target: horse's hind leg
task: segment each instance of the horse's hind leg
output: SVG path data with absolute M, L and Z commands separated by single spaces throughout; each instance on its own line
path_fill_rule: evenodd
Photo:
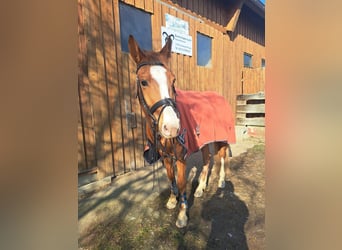
M 177 203 L 178 190 L 177 187 L 175 179 L 174 169 L 171 163 L 171 160 L 167 158 L 164 159 L 164 164 L 166 168 L 168 178 L 170 182 L 170 190 L 171 188 L 170 196 L 167 202 L 166 207 L 169 209 L 173 209 L 176 207 Z
M 200 150 L 202 151 L 203 161 L 204 165 L 202 170 L 198 179 L 199 181 L 198 187 L 197 188 L 194 194 L 195 197 L 200 197 L 203 195 L 203 191 L 204 191 L 207 185 L 207 181 L 209 169 L 210 160 L 209 147 L 210 146 L 206 145 Z
M 220 188 L 224 188 L 225 186 L 225 162 L 226 154 L 228 146 L 227 144 L 222 145 L 217 144 L 217 146 L 219 146 L 218 154 L 221 164 L 220 168 L 219 175 L 218 187 Z

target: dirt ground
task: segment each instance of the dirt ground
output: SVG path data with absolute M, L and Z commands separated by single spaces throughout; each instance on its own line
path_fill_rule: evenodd
M 162 186 L 159 192 L 155 192 L 139 199 L 132 194 L 125 196 L 124 189 L 130 188 L 138 190 L 143 188 L 137 185 L 123 186 L 123 190 L 113 192 L 105 191 L 100 194 L 93 194 L 79 200 L 79 249 L 254 249 L 265 249 L 265 166 L 264 143 L 260 140 L 254 147 L 239 155 L 230 159 L 229 167 L 231 175 L 226 177 L 226 186 L 223 190 L 217 188 L 217 165 L 213 168 L 207 189 L 201 198 L 194 198 L 193 194 L 198 182 L 188 183 L 187 189 L 189 208 L 189 218 L 188 225 L 182 229 L 178 229 L 175 225 L 178 209 L 170 210 L 166 209 L 165 205 L 169 195 L 167 184 Z M 108 199 L 126 201 L 121 203 L 108 203 L 105 207 L 103 203 Z M 149 172 L 147 180 L 151 180 L 152 176 Z M 83 222 L 88 215 L 87 222 Z M 89 216 L 91 210 L 93 215 Z

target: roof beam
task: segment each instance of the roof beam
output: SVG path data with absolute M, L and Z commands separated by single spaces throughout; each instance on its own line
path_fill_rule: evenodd
M 241 10 L 242 7 L 245 1 L 246 0 L 238 0 L 234 3 L 235 4 L 231 6 L 229 14 L 230 17 L 228 22 L 226 26 L 226 30 L 232 32 L 234 32 L 236 27 L 237 21 L 238 21 Z

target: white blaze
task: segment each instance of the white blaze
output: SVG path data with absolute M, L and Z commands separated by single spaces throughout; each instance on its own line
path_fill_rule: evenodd
M 164 67 L 160 66 L 151 66 L 150 68 L 150 72 L 152 77 L 159 85 L 161 99 L 166 98 L 170 98 L 168 91 L 167 79 L 166 74 L 166 70 Z
M 158 83 L 160 92 L 161 99 L 167 98 L 171 98 L 170 97 L 168 90 L 167 78 L 166 74 L 166 70 L 164 67 L 160 66 L 156 65 L 158 66 L 151 66 L 150 68 L 150 72 L 153 79 Z M 163 122 L 162 126 L 166 125 L 170 130 L 173 128 L 179 129 L 179 120 L 175 112 L 172 107 L 168 106 L 164 109 L 164 110 L 162 114 L 163 118 Z

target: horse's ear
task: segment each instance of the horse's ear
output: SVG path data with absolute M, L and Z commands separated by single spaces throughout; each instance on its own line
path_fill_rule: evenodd
M 171 56 L 172 40 L 170 36 L 167 39 L 166 43 L 162 49 L 161 48 L 160 54 L 166 58 L 168 60 Z
M 140 61 L 141 63 L 142 58 L 145 56 L 141 49 L 140 49 L 138 44 L 132 35 L 129 35 L 128 45 L 131 57 L 132 57 L 134 61 L 138 64 Z

